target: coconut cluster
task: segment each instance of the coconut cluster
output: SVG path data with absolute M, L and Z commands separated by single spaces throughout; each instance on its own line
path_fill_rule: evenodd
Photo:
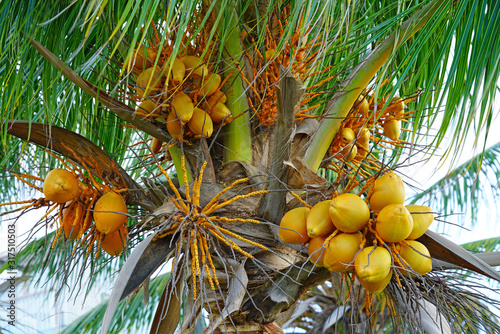
M 171 57 L 166 52 L 156 52 L 151 48 L 141 46 L 135 50 L 134 55 L 128 66 L 138 74 L 135 80 L 135 97 L 141 101 L 136 110 L 136 114 L 149 120 L 166 129 L 173 138 L 189 137 L 210 137 L 214 129 L 214 123 L 227 123 L 231 121 L 231 112 L 224 103 L 227 99 L 224 93 L 220 90 L 222 86 L 222 77 L 217 73 L 211 72 L 205 61 L 197 56 L 188 55 L 181 58 Z M 153 148 L 153 153 L 157 149 Z
M 416 205 L 404 205 L 405 197 L 404 184 L 398 175 L 391 171 L 375 180 L 369 191 L 366 201 L 357 195 L 349 193 L 339 195 L 330 200 L 321 201 L 311 208 L 301 207 L 288 211 L 281 220 L 279 235 L 284 242 L 294 244 L 302 244 L 308 242 L 309 259 L 317 266 L 323 266 L 333 272 L 354 272 L 359 281 L 369 293 L 378 293 L 384 290 L 396 270 L 398 274 L 413 276 L 417 274 L 424 275 L 432 270 L 432 261 L 428 249 L 421 243 L 415 240 L 423 235 L 434 219 L 432 211 L 429 207 Z
M 343 123 L 341 128 L 337 135 L 332 142 L 330 150 L 333 156 L 346 161 L 361 161 L 370 153 L 370 141 L 375 141 L 375 135 L 384 136 L 391 142 L 395 142 L 399 140 L 401 132 L 401 121 L 406 117 L 405 112 L 405 102 L 399 97 L 394 97 L 389 101 L 388 106 L 383 109 L 388 99 L 383 99 L 376 105 L 370 96 L 360 96 L 353 106 L 349 115 Z M 381 131 L 376 131 L 379 127 Z
M 113 256 L 119 255 L 123 250 L 128 239 L 127 224 L 127 206 L 122 196 L 114 191 L 108 191 L 101 195 L 89 184 L 80 181 L 78 177 L 72 172 L 65 169 L 58 168 L 50 171 L 46 176 L 43 183 L 43 191 L 46 199 L 52 202 L 59 203 L 61 208 L 60 214 L 61 224 L 61 229 L 67 239 L 75 240 L 90 230 L 90 233 L 95 233 L 96 230 L 102 233 L 100 246 L 104 251 Z M 91 229 L 92 221 L 95 225 L 95 229 Z

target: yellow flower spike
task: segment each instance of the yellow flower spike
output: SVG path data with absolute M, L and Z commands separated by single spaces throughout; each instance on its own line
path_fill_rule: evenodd
M 268 250 L 268 248 L 256 242 L 252 241 L 240 236 L 235 233 L 221 227 L 218 227 L 218 230 L 222 231 L 224 233 L 229 235 L 233 237 L 249 244 L 255 246 L 264 250 Z
M 206 239 L 204 238 L 202 239 L 203 243 L 203 246 L 208 255 L 208 261 L 212 270 L 213 274 L 213 277 L 216 285 L 218 286 L 219 284 L 216 274 L 216 270 L 211 257 Z
M 242 249 L 233 241 L 229 239 L 225 238 L 217 231 L 213 228 L 212 227 L 211 231 L 214 236 L 225 243 L 229 246 L 233 248 L 246 257 L 250 259 L 253 259 L 253 255 L 250 254 Z
M 205 161 L 202 166 L 200 170 L 199 176 L 197 180 L 196 179 L 193 188 L 193 204 L 196 206 L 200 206 L 200 201 L 199 203 L 200 197 L 201 185 L 204 171 L 207 165 L 207 161 Z
M 204 212 L 202 211 L 203 213 L 207 215 L 211 213 L 216 210 L 226 206 L 240 199 L 242 199 L 262 194 L 268 193 L 268 190 L 261 190 L 259 191 L 251 192 L 251 193 L 243 195 L 239 195 L 232 198 L 231 199 L 221 203 L 217 205 L 212 206 L 208 211 Z
M 211 216 L 207 218 L 210 220 L 216 221 L 231 222 L 244 222 L 251 223 L 260 224 L 260 221 L 254 219 L 236 218 L 230 218 L 219 216 Z
M 215 196 L 205 207 L 202 212 L 203 214 L 207 214 L 206 212 L 211 208 L 223 194 L 230 190 L 237 185 L 241 183 L 249 181 L 249 178 L 245 178 L 234 181 L 230 186 L 229 186 L 224 189 Z
M 195 270 L 194 253 L 192 245 L 190 248 L 191 254 L 191 267 L 192 277 L 193 295 L 193 300 L 196 301 L 197 294 L 196 291 L 196 281 Z
M 300 197 L 299 195 L 292 191 L 292 192 L 289 193 L 294 197 L 302 204 L 306 207 L 310 209 L 311 207 L 312 209 L 312 206 L 308 204 L 301 198 Z
M 181 164 L 183 173 L 185 189 L 186 200 L 189 202 L 191 202 L 191 200 L 189 184 L 187 176 L 187 172 L 185 162 L 185 157 L 183 154 L 181 157 Z
M 169 185 L 174 192 L 178 200 L 182 198 L 178 190 L 173 183 L 167 172 L 165 171 L 161 165 L 158 165 L 159 168 L 163 175 L 166 177 L 169 184 Z M 186 204 L 182 201 L 180 201 L 180 205 L 183 207 L 180 210 L 187 214 L 189 213 L 189 209 Z M 171 198 L 172 202 L 176 202 L 176 201 Z

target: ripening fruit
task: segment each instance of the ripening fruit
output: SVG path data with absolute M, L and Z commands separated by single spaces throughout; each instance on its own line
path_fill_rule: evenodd
M 324 235 L 326 236 L 321 236 L 313 238 L 309 240 L 308 250 L 309 258 L 310 256 L 310 261 L 319 267 L 323 267 L 323 263 L 325 255 L 325 248 L 322 248 L 325 241 L 328 237 L 328 235 Z
M 178 58 L 174 58 L 173 62 L 169 68 L 169 79 L 173 80 L 174 83 L 178 83 L 183 81 L 185 74 L 185 70 L 186 70 L 184 62 Z M 168 67 L 170 59 L 166 63 Z
M 329 214 L 332 221 L 336 228 L 343 232 L 350 233 L 357 232 L 366 226 L 370 218 L 370 211 L 368 206 L 365 201 L 355 194 L 346 193 L 338 196 L 332 199 L 329 209 Z
M 188 95 L 183 92 L 180 92 L 173 97 L 171 102 L 172 110 L 179 118 L 184 124 L 190 121 L 193 115 L 194 109 L 194 105 L 191 99 Z
M 137 78 L 136 83 L 136 92 L 139 97 L 144 98 L 147 96 L 155 89 L 159 86 L 161 78 L 161 72 L 153 67 L 145 69 Z
M 202 135 L 205 137 L 210 137 L 213 132 L 213 124 L 212 120 L 208 114 L 203 110 L 199 108 L 195 108 L 193 113 L 193 117 L 191 119 L 188 123 L 189 128 L 194 134 L 198 135 Z
M 93 216 L 96 227 L 100 232 L 106 235 L 115 232 L 118 228 L 126 223 L 127 219 L 126 213 L 128 212 L 127 207 L 121 195 L 111 191 L 106 193 L 97 200 L 94 209 Z
M 343 157 L 346 161 L 350 161 L 352 160 L 356 157 L 358 150 L 357 151 L 357 146 L 352 143 L 353 144 L 349 144 L 343 149 L 342 149 L 341 153 Z
M 363 236 L 359 233 L 340 233 L 331 239 L 325 250 L 325 254 L 323 260 L 323 264 L 329 271 L 336 272 L 343 272 L 352 269 L 353 265 L 352 265 L 357 253 L 360 251 L 360 245 L 362 242 Z
M 265 51 L 265 59 L 268 61 L 272 59 L 275 54 L 275 49 L 269 49 Z
M 64 203 L 68 202 L 72 200 L 80 193 L 80 189 L 78 180 L 74 174 L 69 171 L 64 169 L 57 168 L 50 171 L 46 176 L 43 185 L 43 192 L 47 200 L 58 203 Z
M 332 232 L 335 228 L 329 214 L 330 200 L 326 200 L 318 203 L 312 207 L 306 219 L 307 227 L 307 233 L 310 238 L 314 238 L 319 236 L 323 236 Z
M 218 123 L 225 119 L 229 119 L 231 115 L 231 111 L 224 104 L 219 102 L 211 109 L 209 114 L 213 121 Z
M 396 141 L 400 138 L 401 128 L 400 121 L 395 119 L 391 119 L 393 120 L 388 120 L 384 122 L 383 126 L 384 130 L 384 134 L 389 138 L 394 141 Z
M 432 270 L 432 260 L 429 251 L 426 246 L 419 242 L 414 240 L 407 240 L 409 246 L 402 243 L 399 255 L 404 259 L 414 272 L 424 275 Z
M 390 270 L 388 275 L 380 281 L 371 283 L 364 280 L 357 276 L 357 278 L 360 283 L 364 288 L 366 291 L 372 294 L 376 294 L 382 292 L 389 283 L 392 277 L 392 270 Z
M 375 230 L 384 241 L 389 242 L 399 242 L 407 238 L 410 234 L 413 228 L 413 220 L 411 215 L 404 205 L 400 204 L 390 204 L 383 208 L 379 213 L 376 220 Z
M 216 73 L 211 73 L 205 78 L 204 79 L 200 89 L 203 95 L 208 97 L 209 96 L 213 95 L 218 89 L 222 80 L 221 79 L 220 75 Z
M 64 209 L 62 213 L 63 225 L 63 229 L 65 237 L 72 240 L 76 239 L 79 233 L 82 226 L 82 219 L 85 213 L 85 207 L 80 203 L 75 203 L 75 204 Z M 79 219 L 75 222 L 77 210 L 79 211 Z
M 350 128 L 343 128 L 341 132 L 340 138 L 342 143 L 346 144 L 350 143 L 355 140 L 355 135 L 354 131 Z
M 136 110 L 135 113 L 141 115 L 148 115 L 154 113 L 158 113 L 159 109 L 159 107 L 155 102 L 150 99 L 145 99 L 138 105 Z
M 101 243 L 101 248 L 107 253 L 112 256 L 118 256 L 122 252 L 126 245 L 128 240 L 128 234 L 126 225 L 122 225 L 114 232 L 110 234 L 105 235 Z
M 311 238 L 307 235 L 306 220 L 307 214 L 309 213 L 310 209 L 306 207 L 299 207 L 288 211 L 282 218 L 280 223 L 279 236 L 285 243 L 296 244 L 302 244 L 306 242 Z
M 368 147 L 370 136 L 371 136 L 370 131 L 368 128 L 362 128 L 358 134 L 356 143 L 361 145 L 364 147 Z
M 209 74 L 208 68 L 206 64 L 203 64 L 203 62 L 199 57 L 193 56 L 186 56 L 182 58 L 182 60 L 185 65 L 185 69 L 187 74 L 189 75 L 193 75 L 201 77 L 205 77 Z
M 393 117 L 400 120 L 404 113 L 404 109 L 405 105 L 404 101 L 399 97 L 393 97 L 387 109 L 387 112 Z
M 406 238 L 411 240 L 417 239 L 423 235 L 431 224 L 433 222 L 434 216 L 430 207 L 417 205 L 410 205 L 405 206 L 410 213 L 413 219 L 413 228 L 411 234 Z
M 224 103 L 227 101 L 227 97 L 226 96 L 222 91 L 218 90 L 208 99 L 208 103 L 211 105 L 212 105 L 217 102 Z
M 368 195 L 368 199 L 370 206 L 371 210 L 376 214 L 386 206 L 390 204 L 403 204 L 405 199 L 405 190 L 404 185 L 400 177 L 393 172 L 390 171 L 385 174 L 377 179 L 375 181 L 370 190 Z
M 174 112 L 170 112 L 167 118 L 166 124 L 167 128 L 167 130 L 172 137 L 175 138 L 180 138 L 181 136 L 182 127 L 182 123 L 177 117 Z
M 369 105 L 368 100 L 362 97 L 359 97 L 358 100 L 360 99 L 364 99 L 358 104 L 357 110 L 360 115 L 367 117 L 368 115 Z
M 391 266 L 392 260 L 391 255 L 388 250 L 380 246 L 377 247 L 373 246 L 369 246 L 360 251 L 355 258 L 355 269 L 356 273 L 360 278 L 369 283 L 379 282 L 386 278 L 391 270 Z
M 154 62 L 156 58 L 156 53 L 151 49 L 147 47 L 145 47 L 141 45 L 138 49 L 134 50 L 131 59 L 130 63 L 131 67 L 135 67 L 136 69 L 141 70 L 145 69 L 151 66 Z
M 163 142 L 157 139 L 158 138 L 153 138 L 151 144 L 151 150 L 153 154 L 157 154 L 160 150 L 162 146 Z

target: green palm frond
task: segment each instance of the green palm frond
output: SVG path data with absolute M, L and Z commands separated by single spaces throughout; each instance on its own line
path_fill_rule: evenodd
M 500 198 L 498 183 L 500 176 L 500 143 L 497 143 L 449 172 L 445 176 L 425 190 L 411 198 L 411 203 L 426 205 L 430 206 L 434 211 L 446 216 L 447 215 L 470 212 L 471 216 L 459 215 L 459 219 L 471 218 L 472 223 L 476 222 L 478 211 L 482 202 L 488 205 L 493 211 L 496 206 L 494 202 Z

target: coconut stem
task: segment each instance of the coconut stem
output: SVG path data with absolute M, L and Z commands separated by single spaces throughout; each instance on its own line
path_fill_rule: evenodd
M 343 89 L 337 92 L 326 108 L 323 121 L 305 155 L 304 161 L 308 166 L 314 170 L 318 169 L 332 141 L 339 129 L 342 122 L 345 118 L 357 98 L 383 65 L 397 48 L 402 43 L 414 35 L 417 31 L 421 29 L 437 10 L 442 9 L 442 5 L 440 0 L 435 0 L 417 12 L 413 16 L 403 23 L 400 30 L 395 32 L 370 53 L 367 58 L 356 67 L 343 84 Z
M 247 100 L 243 81 L 241 76 L 242 74 L 238 69 L 238 61 L 243 54 L 243 50 L 241 44 L 237 15 L 234 9 L 234 3 L 230 2 L 230 7 L 222 8 L 221 0 L 216 3 L 217 12 L 223 10 L 228 16 L 227 25 L 220 26 L 219 31 L 220 36 L 224 38 L 223 43 L 225 60 L 223 63 L 223 73 L 232 73 L 224 85 L 223 89 L 227 97 L 226 105 L 231 111 L 234 120 L 225 127 L 225 143 L 226 149 L 224 155 L 224 161 L 243 160 L 251 163 L 252 155 L 251 138 L 249 114 L 248 113 L 249 108 Z

